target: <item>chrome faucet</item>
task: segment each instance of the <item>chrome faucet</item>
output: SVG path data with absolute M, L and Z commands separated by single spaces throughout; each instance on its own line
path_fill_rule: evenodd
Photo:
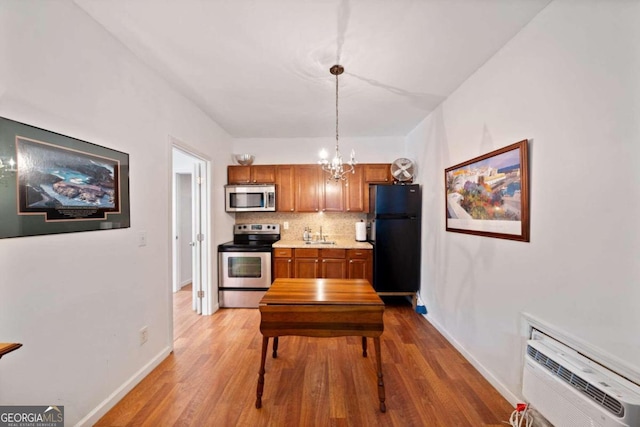
M 322 226 L 320 226 L 319 236 L 319 240 L 321 241 L 325 241 L 326 239 L 327 238 L 323 235 Z

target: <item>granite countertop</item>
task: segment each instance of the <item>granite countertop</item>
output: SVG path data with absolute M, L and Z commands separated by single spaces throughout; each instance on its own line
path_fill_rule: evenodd
M 335 244 L 307 244 L 302 240 L 279 240 L 271 246 L 274 248 L 316 248 L 320 249 L 322 248 L 333 249 L 372 249 L 373 247 L 369 242 L 360 242 L 350 239 L 337 239 L 328 239 L 333 242 L 334 240 Z

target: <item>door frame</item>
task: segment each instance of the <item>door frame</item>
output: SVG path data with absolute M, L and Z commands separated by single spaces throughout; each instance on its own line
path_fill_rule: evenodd
M 185 143 L 169 135 L 168 151 L 171 162 L 171 167 L 168 172 L 171 190 L 169 211 L 170 225 L 168 232 L 169 236 L 169 284 L 168 288 L 169 296 L 168 300 L 169 312 L 173 314 L 173 296 L 176 270 L 175 272 L 176 253 L 175 226 L 176 222 L 175 213 L 175 172 L 173 166 L 174 149 L 201 162 L 203 172 L 201 186 L 201 220 L 203 238 L 201 242 L 201 271 L 202 289 L 205 295 L 201 302 L 202 314 L 207 315 L 212 314 L 214 287 L 212 279 L 212 266 L 211 255 L 212 251 L 211 206 L 210 194 L 212 173 L 211 168 L 212 162 L 207 156 Z M 173 316 L 170 318 L 170 330 L 171 342 L 173 342 Z

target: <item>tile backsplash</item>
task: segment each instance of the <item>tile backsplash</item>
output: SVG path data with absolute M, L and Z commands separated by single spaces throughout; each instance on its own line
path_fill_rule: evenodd
M 302 238 L 305 227 L 310 227 L 313 234 L 320 231 L 320 225 L 325 236 L 329 239 L 350 239 L 355 240 L 355 223 L 362 220 L 366 221 L 367 214 L 363 213 L 289 213 L 269 212 L 271 213 L 255 212 L 247 212 L 243 213 L 236 213 L 236 224 L 259 223 L 276 223 L 281 225 L 281 238 L 284 240 L 302 240 Z M 284 222 L 288 222 L 289 228 L 284 230 Z

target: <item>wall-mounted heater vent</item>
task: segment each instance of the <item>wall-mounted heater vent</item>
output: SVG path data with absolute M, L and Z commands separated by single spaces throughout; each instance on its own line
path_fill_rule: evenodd
M 525 355 L 523 379 L 523 394 L 530 404 L 552 423 L 558 427 L 640 427 L 640 387 L 623 378 L 551 339 L 542 339 L 539 333 L 536 339 L 528 341 Z

